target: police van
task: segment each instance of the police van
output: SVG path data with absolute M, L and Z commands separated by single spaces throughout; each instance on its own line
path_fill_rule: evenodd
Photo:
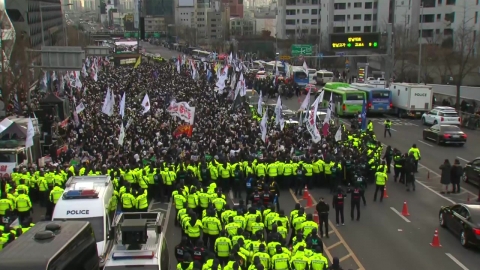
M 112 200 L 114 200 L 114 190 L 113 185 L 109 176 L 101 175 L 103 176 L 73 176 L 67 181 L 65 191 L 63 195 L 57 202 L 52 216 L 52 220 L 70 220 L 89 221 L 93 229 L 96 240 L 99 259 L 102 267 L 104 263 L 113 242 L 111 240 L 109 236 L 109 232 L 116 213 L 115 209 L 111 211 Z
M 96 270 L 100 269 L 96 242 L 91 225 L 85 221 L 47 221 L 38 223 L 14 241 L 8 244 L 0 253 L 0 269 L 11 270 L 21 270 L 25 269 L 34 270 L 50 270 L 48 269 L 62 270 L 83 269 Z

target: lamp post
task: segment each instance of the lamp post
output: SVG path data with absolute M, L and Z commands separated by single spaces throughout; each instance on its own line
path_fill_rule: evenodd
M 45 46 L 44 34 L 43 15 L 43 8 L 54 7 L 70 6 L 74 4 L 71 4 L 71 3 L 63 5 L 55 5 L 57 4 L 49 5 L 43 5 L 41 2 L 39 8 L 40 12 L 40 16 L 41 30 L 42 42 L 42 46 Z M 65 43 L 67 47 L 68 45 L 68 41 L 65 23 L 64 21 L 63 14 L 62 17 L 62 24 L 64 32 L 65 38 Z

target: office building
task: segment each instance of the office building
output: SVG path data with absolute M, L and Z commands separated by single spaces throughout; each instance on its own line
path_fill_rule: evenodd
M 254 19 L 242 18 L 230 18 L 230 35 L 235 36 L 241 37 L 248 36 L 253 36 L 257 34 L 256 31 L 257 27 L 256 26 L 256 20 Z
M 320 0 L 278 0 L 277 27 L 276 26 L 277 34 L 277 38 L 282 39 L 289 39 L 302 38 L 308 36 L 318 35 L 320 30 L 320 19 L 321 9 Z
M 172 17 L 173 19 L 174 13 L 174 4 L 175 0 L 143 0 L 142 6 L 146 16 L 155 16 Z
M 224 5 L 228 5 L 228 6 L 230 10 L 230 17 L 241 18 L 243 18 L 244 14 L 244 0 L 222 0 L 222 4 Z
M 43 33 L 44 43 L 46 46 L 59 45 L 64 45 L 63 25 L 64 21 L 62 11 L 61 0 L 44 0 L 40 1 L 36 0 L 5 0 L 5 4 L 9 18 L 10 18 L 17 33 L 24 33 L 30 37 L 30 43 L 32 47 L 39 47 L 42 43 L 42 32 L 40 15 L 42 14 L 43 20 Z
M 228 41 L 230 22 L 229 20 L 230 16 L 230 11 L 228 5 L 224 5 L 219 1 L 198 0 L 200 1 L 195 1 L 195 9 L 191 22 L 191 27 L 195 33 L 195 43 L 198 45 L 202 45 L 205 47 L 219 47 L 218 44 L 223 44 Z

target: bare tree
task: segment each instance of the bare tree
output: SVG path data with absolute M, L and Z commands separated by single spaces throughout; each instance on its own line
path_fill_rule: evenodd
M 23 32 L 17 32 L 16 35 L 15 45 L 13 48 L 10 60 L 10 69 L 6 70 L 6 88 L 2 90 L 2 96 L 6 99 L 12 98 L 15 92 L 21 101 L 25 101 L 27 96 L 27 92 L 29 87 L 29 62 L 27 59 L 27 53 L 26 51 L 29 47 L 30 41 L 29 37 Z
M 475 28 L 476 24 L 474 22 L 475 18 L 471 17 L 467 17 L 468 6 L 464 5 L 463 8 L 463 18 L 458 28 L 453 31 L 453 36 L 450 40 L 446 39 L 442 45 L 445 47 L 452 47 L 446 49 L 442 57 L 443 61 L 454 80 L 456 87 L 456 106 L 459 110 L 460 102 L 460 88 L 465 77 L 470 73 L 479 68 L 479 58 L 475 53 L 477 46 L 475 43 Z M 468 1 L 464 1 L 465 4 Z
M 394 51 L 394 65 L 397 76 L 397 80 L 404 81 L 411 76 L 411 64 L 417 55 L 415 43 L 404 26 L 395 26 L 394 31 L 394 39 L 393 43 Z

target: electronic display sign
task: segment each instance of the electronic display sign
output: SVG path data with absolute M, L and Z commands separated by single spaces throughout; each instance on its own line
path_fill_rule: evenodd
M 330 46 L 332 50 L 348 50 L 369 49 L 378 49 L 380 46 L 380 33 L 343 33 L 341 34 L 330 34 Z

